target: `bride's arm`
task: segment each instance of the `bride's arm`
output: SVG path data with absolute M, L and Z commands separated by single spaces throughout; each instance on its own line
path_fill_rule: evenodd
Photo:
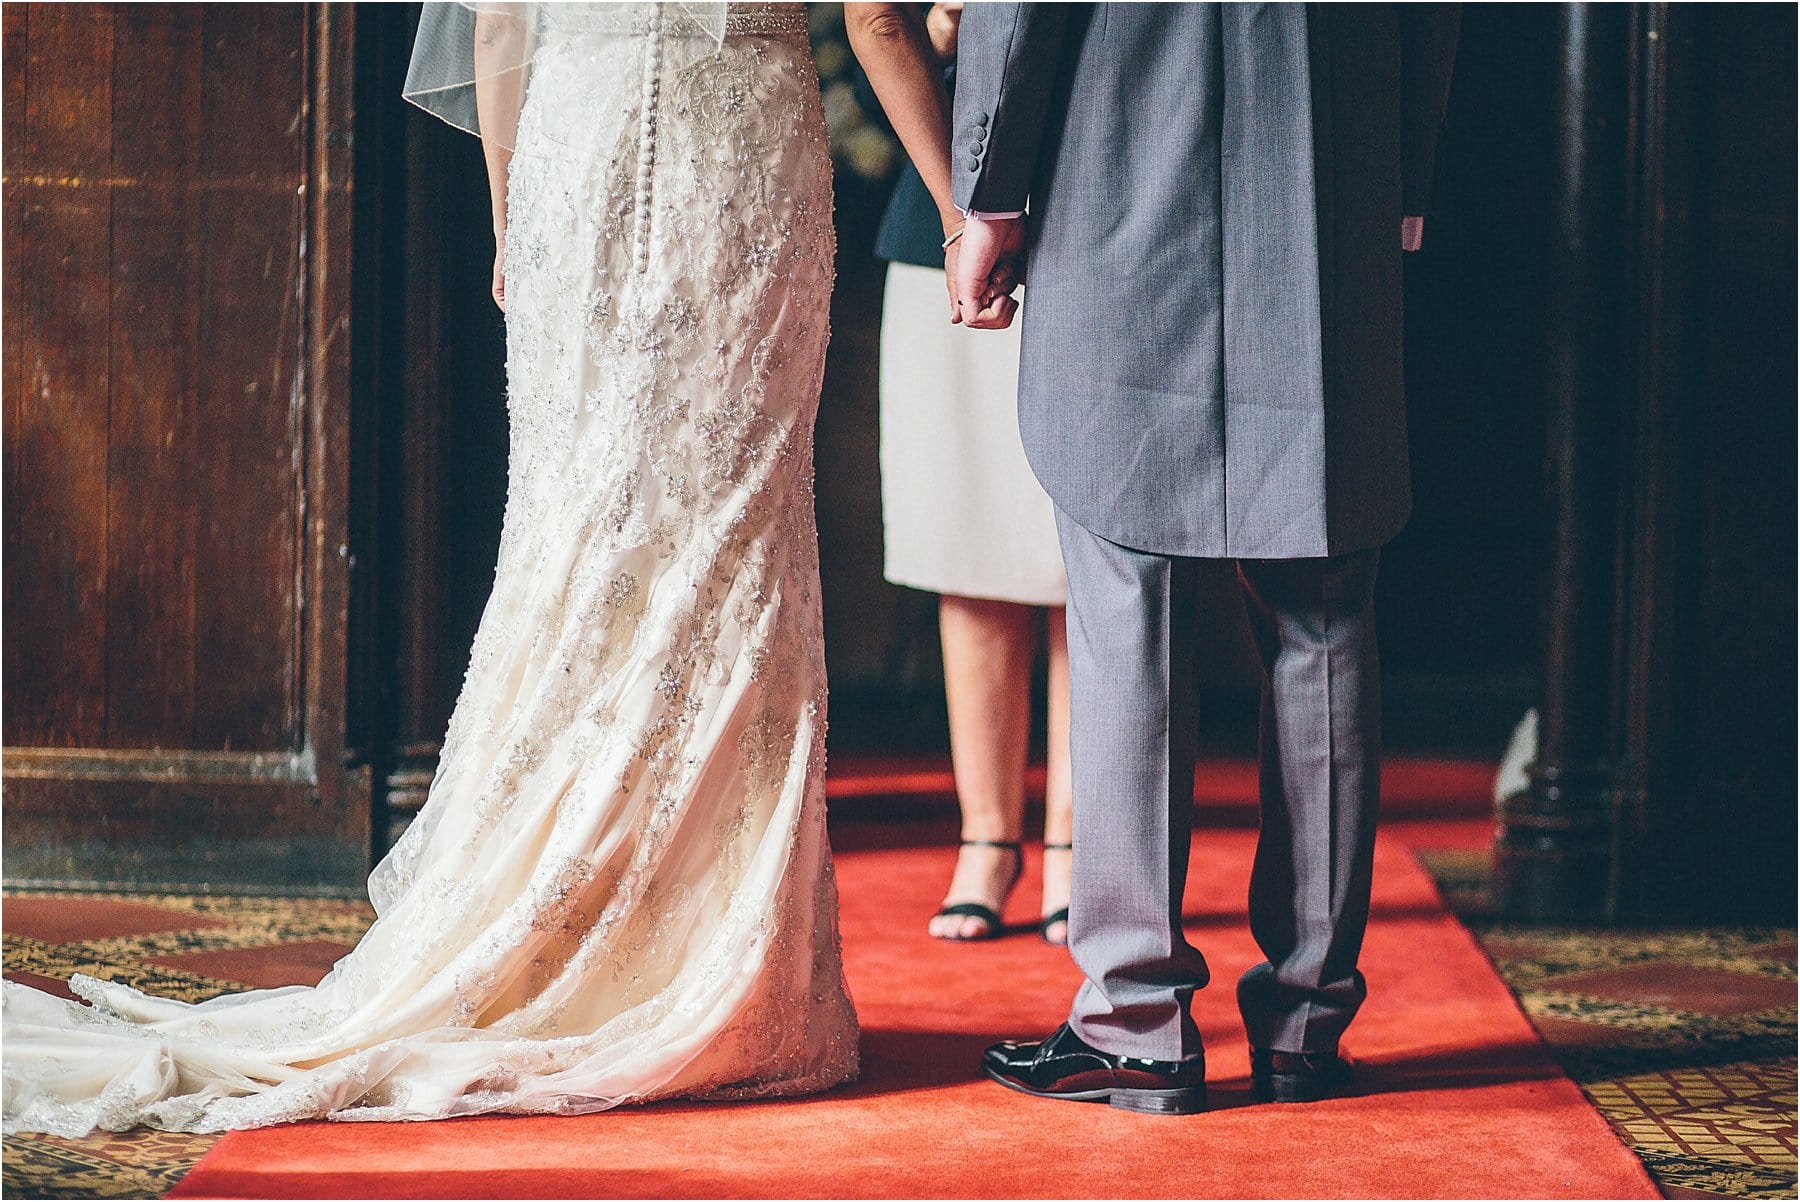
M 476 103 L 490 191 L 492 218 L 497 250 L 492 285 L 494 300 L 504 311 L 503 262 L 507 212 L 508 173 L 523 94 L 523 45 L 526 34 L 523 21 L 510 13 L 479 11 L 476 17 L 474 44 Z
M 889 120 L 935 202 L 946 236 L 961 226 L 963 218 L 951 199 L 950 146 L 951 102 L 945 90 L 938 54 L 934 49 L 918 6 L 911 3 L 847 3 L 844 8 L 848 39 Z

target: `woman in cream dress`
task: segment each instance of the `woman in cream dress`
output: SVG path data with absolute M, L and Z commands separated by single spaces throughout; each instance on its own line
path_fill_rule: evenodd
M 906 93 L 918 75 L 885 42 L 908 42 L 935 66 L 952 64 L 960 3 L 935 4 L 924 22 L 931 42 L 897 36 L 911 13 L 900 5 L 855 5 L 845 10 L 853 42 L 876 91 L 920 163 L 904 168 L 878 236 L 876 253 L 889 260 L 881 333 L 881 460 L 887 580 L 938 594 L 953 762 L 964 841 L 943 907 L 929 922 L 940 939 L 985 939 L 1000 933 L 999 912 L 1020 871 L 1031 706 L 1029 692 L 1040 610 L 1045 611 L 1049 668 L 1045 850 L 1041 934 L 1055 944 L 1066 939 L 1071 795 L 1067 748 L 1068 682 L 1063 620 L 1065 578 L 1051 503 L 1028 466 L 1016 422 L 1019 328 L 978 334 L 953 324 L 945 287 L 943 239 L 963 222 L 948 198 L 947 106 L 942 131 L 923 127 L 915 115 L 932 111 L 931 99 Z
M 495 280 L 506 310 L 511 449 L 507 511 L 495 583 L 426 807 L 368 882 L 377 921 L 321 983 L 179 1003 L 85 977 L 71 982 L 84 1007 L 11 983 L 5 990 L 5 1128 L 74 1135 L 141 1124 L 207 1132 L 301 1119 L 431 1119 L 486 1112 L 580 1113 L 651 1098 L 780 1096 L 824 1089 L 857 1074 L 859 1034 L 842 973 L 822 782 L 826 696 L 810 473 L 833 272 L 831 164 L 802 5 L 511 4 L 483 10 L 428 4 L 408 93 L 484 138 L 505 260 Z

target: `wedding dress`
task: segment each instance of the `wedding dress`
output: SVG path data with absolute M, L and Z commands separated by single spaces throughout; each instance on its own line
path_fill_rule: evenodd
M 801 5 L 730 5 L 718 44 L 698 52 L 648 4 L 631 30 L 582 31 L 578 5 L 544 6 L 554 29 L 539 31 L 516 133 L 504 259 L 511 436 L 508 499 L 497 574 L 426 807 L 368 881 L 377 921 L 318 986 L 258 990 L 188 1005 L 86 977 L 70 982 L 85 1007 L 12 983 L 4 991 L 5 1130 L 77 1135 L 136 1124 L 209 1132 L 303 1119 L 401 1120 L 496 1112 L 579 1113 L 656 1097 L 742 1098 L 818 1091 L 855 1076 L 858 1028 L 843 980 L 822 781 L 826 700 L 811 469 L 834 255 L 828 143 Z

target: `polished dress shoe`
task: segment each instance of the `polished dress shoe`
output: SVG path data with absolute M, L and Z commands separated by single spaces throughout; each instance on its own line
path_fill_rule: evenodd
M 1252 1048 L 1251 1052 L 1252 1072 L 1252 1096 L 1256 1101 L 1293 1102 L 1317 1101 L 1341 1093 L 1352 1077 L 1352 1065 L 1334 1051 L 1321 1053 L 1290 1053 Z
M 1153 1114 L 1194 1114 L 1207 1108 L 1204 1057 L 1172 1062 L 1113 1055 L 1088 1045 L 1065 1024 L 1046 1040 L 1029 1043 L 1003 1042 L 989 1047 L 983 1055 L 983 1068 L 992 1079 L 1009 1088 L 1038 1097 L 1107 1103 L 1114 1108 Z

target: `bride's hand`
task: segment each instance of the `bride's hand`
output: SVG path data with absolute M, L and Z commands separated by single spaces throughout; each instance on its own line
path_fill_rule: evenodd
M 926 29 L 934 50 L 943 64 L 947 64 L 954 59 L 961 15 L 964 6 L 961 0 L 944 0 L 939 3 L 933 4 L 926 17 Z
M 959 249 L 959 244 L 954 242 L 945 249 L 945 279 L 950 307 L 950 319 L 953 324 L 960 324 L 962 320 L 956 285 L 956 277 Z
M 496 238 L 496 249 L 491 286 L 491 295 L 499 309 L 504 313 L 506 308 L 504 273 L 504 233 Z

